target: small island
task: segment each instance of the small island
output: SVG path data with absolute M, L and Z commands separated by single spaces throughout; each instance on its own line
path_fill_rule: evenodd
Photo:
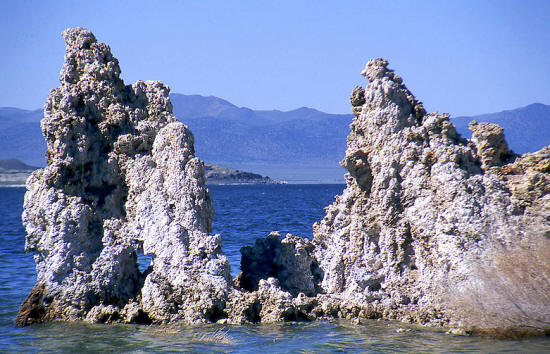
M 26 180 L 34 170 L 38 169 L 39 167 L 30 166 L 21 161 L 17 159 L 7 159 L 5 160 L 0 160 L 0 186 L 24 186 Z
M 231 184 L 235 185 L 250 184 L 285 184 L 288 182 L 270 179 L 268 176 L 263 176 L 259 174 L 239 170 L 211 164 L 205 164 L 205 176 L 208 184 L 213 185 L 220 185 Z M 24 186 L 27 179 L 38 167 L 28 165 L 17 159 L 8 159 L 4 160 L 0 160 L 0 186 Z
M 207 183 L 211 185 L 236 184 L 285 184 L 288 182 L 284 181 L 274 180 L 267 176 L 263 176 L 259 174 L 244 171 L 220 166 L 209 164 L 205 164 L 205 175 Z

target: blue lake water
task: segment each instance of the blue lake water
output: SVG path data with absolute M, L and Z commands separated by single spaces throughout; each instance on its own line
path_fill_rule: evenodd
M 19 306 L 35 283 L 35 270 L 32 255 L 23 251 L 25 234 L 20 218 L 25 188 L 0 188 L 0 352 L 171 352 L 176 351 L 273 353 L 286 352 L 475 352 L 550 352 L 550 339 L 542 338 L 514 341 L 504 341 L 446 335 L 443 330 L 427 328 L 386 321 L 367 321 L 359 325 L 344 321 L 241 326 L 211 325 L 196 326 L 94 325 L 83 323 L 54 323 L 14 329 L 13 324 Z M 224 250 L 230 260 L 233 276 L 239 272 L 240 247 L 253 243 L 256 238 L 265 236 L 272 230 L 308 237 L 312 236 L 311 224 L 324 216 L 324 207 L 332 203 L 334 196 L 342 191 L 343 185 L 258 185 L 254 186 L 210 186 L 215 208 L 214 232 L 222 235 Z
M 222 234 L 223 249 L 229 259 L 233 276 L 238 275 L 240 262 L 240 248 L 244 245 L 252 244 L 256 238 L 264 238 L 272 231 L 279 231 L 282 236 L 290 233 L 312 239 L 312 224 L 316 221 L 320 221 L 324 215 L 324 208 L 334 201 L 334 196 L 342 192 L 344 185 L 251 185 L 247 186 L 231 185 L 209 186 L 214 202 L 215 216 L 213 224 L 213 233 Z

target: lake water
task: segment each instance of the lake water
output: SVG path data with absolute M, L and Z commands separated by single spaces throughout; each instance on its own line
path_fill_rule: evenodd
M 19 307 L 36 281 L 33 256 L 23 252 L 25 234 L 20 219 L 25 188 L 0 188 L 0 352 L 160 352 L 164 351 L 276 353 L 283 352 L 375 352 L 550 352 L 550 339 L 542 338 L 514 341 L 507 341 L 446 335 L 443 330 L 427 328 L 386 321 L 367 321 L 359 325 L 344 321 L 241 326 L 211 325 L 196 326 L 94 325 L 83 323 L 54 323 L 14 329 L 13 323 Z M 222 235 L 224 249 L 230 261 L 233 275 L 239 272 L 240 247 L 253 243 L 256 238 L 266 236 L 270 231 L 277 230 L 283 235 L 288 232 L 307 237 L 312 235 L 311 225 L 322 218 L 324 207 L 332 203 L 334 196 L 342 191 L 343 185 L 260 185 L 256 186 L 210 186 L 215 208 L 214 232 Z

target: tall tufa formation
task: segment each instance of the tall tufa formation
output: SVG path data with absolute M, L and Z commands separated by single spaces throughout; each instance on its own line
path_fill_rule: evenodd
M 223 308 L 231 281 L 228 262 L 222 253 L 220 237 L 210 235 L 213 216 L 213 205 L 205 183 L 203 163 L 194 156 L 193 135 L 185 125 L 177 121 L 172 112 L 168 88 L 159 82 L 148 81 L 126 86 L 120 78 L 120 66 L 106 44 L 97 42 L 93 34 L 84 28 L 71 28 L 62 33 L 67 45 L 59 87 L 51 91 L 45 105 L 45 117 L 40 124 L 47 141 L 47 167 L 37 171 L 28 179 L 24 204 L 23 221 L 27 231 L 26 250 L 34 251 L 37 270 L 37 283 L 20 310 L 15 324 L 24 325 L 54 319 L 74 320 L 85 319 L 94 322 L 124 321 L 129 322 L 164 322 L 177 319 L 193 322 L 215 320 Z M 153 256 L 150 267 L 143 273 L 138 270 L 137 253 Z
M 193 134 L 173 116 L 167 88 L 161 82 L 141 82 L 126 87 L 120 78 L 120 68 L 107 45 L 97 42 L 92 33 L 80 27 L 63 32 L 68 47 L 58 89 L 52 90 L 46 103 L 42 129 L 47 141 L 47 167 L 36 172 L 28 179 L 22 219 L 27 231 L 26 249 L 34 252 L 38 281 L 19 311 L 16 324 L 21 326 L 54 319 L 136 323 L 199 322 L 239 323 L 308 320 L 328 318 L 384 318 L 441 325 L 461 325 L 460 309 L 453 305 L 453 299 L 492 279 L 480 277 L 479 268 L 499 269 L 502 260 L 490 258 L 504 247 L 518 254 L 532 254 L 537 236 L 550 253 L 550 148 L 519 156 L 508 149 L 502 129 L 494 124 L 472 122 L 473 140 L 461 139 L 446 114 L 428 113 L 382 58 L 369 61 L 363 73 L 371 83 L 365 88 L 355 87 L 350 98 L 355 116 L 348 139 L 348 148 L 341 164 L 346 168 L 347 187 L 329 208 L 322 222 L 314 224 L 313 242 L 297 236 L 274 233 L 242 250 L 241 274 L 232 282 L 219 235 L 210 235 L 214 209 L 205 182 L 203 163 L 194 156 Z M 538 292 L 532 264 L 526 266 L 532 287 L 524 287 L 524 273 L 511 272 L 495 289 L 506 287 L 500 298 L 509 297 L 509 287 L 515 285 L 518 301 L 510 303 L 525 317 L 524 307 L 536 314 L 546 300 L 525 304 L 525 299 Z M 137 254 L 151 255 L 151 265 L 142 273 L 137 266 Z M 534 257 L 550 268 L 546 253 Z
M 462 289 L 473 279 L 476 266 L 486 261 L 486 251 L 497 245 L 513 245 L 536 235 L 548 234 L 550 227 L 550 205 L 548 197 L 550 190 L 550 156 L 547 149 L 519 157 L 508 149 L 501 128 L 493 124 L 472 123 L 473 139 L 469 141 L 460 137 L 446 115 L 434 113 L 428 114 L 382 58 L 369 61 L 362 73 L 370 82 L 366 89 L 358 87 L 353 90 L 351 100 L 355 117 L 351 125 L 346 156 L 341 163 L 346 169 L 346 189 L 327 210 L 325 218 L 314 226 L 315 257 L 324 274 L 320 287 L 341 304 L 368 306 L 382 317 L 434 324 L 447 324 L 457 317 L 450 305 L 452 289 Z

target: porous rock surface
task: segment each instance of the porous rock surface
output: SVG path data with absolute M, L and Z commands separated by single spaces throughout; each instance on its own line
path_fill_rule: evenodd
M 509 150 L 504 139 L 503 129 L 494 124 L 473 122 L 470 126 L 474 134 L 471 141 L 460 138 L 446 114 L 427 113 L 383 59 L 370 60 L 362 73 L 370 82 L 366 88 L 357 87 L 350 97 L 356 117 L 351 125 L 346 155 L 341 164 L 347 169 L 345 190 L 327 210 L 325 218 L 314 226 L 314 255 L 324 274 L 320 287 L 337 303 L 345 303 L 362 308 L 368 305 L 379 317 L 443 325 L 455 321 L 455 315 L 449 305 L 450 289 L 460 288 L 472 275 L 473 268 L 491 244 L 512 244 L 536 234 L 548 235 L 550 231 L 550 156 L 547 149 L 519 157 Z
M 203 163 L 194 157 L 193 136 L 187 127 L 173 116 L 168 89 L 161 82 L 148 81 L 126 86 L 120 78 L 120 66 L 107 45 L 98 42 L 91 32 L 82 28 L 71 28 L 62 33 L 67 45 L 59 87 L 49 93 L 41 126 L 47 141 L 47 167 L 37 171 L 28 179 L 22 219 L 27 231 L 26 250 L 34 250 L 38 282 L 21 308 L 15 324 L 22 325 L 54 319 L 72 320 L 86 319 L 92 322 L 164 322 L 179 319 L 190 322 L 209 321 L 221 312 L 231 282 L 228 261 L 221 251 L 219 235 L 210 236 L 213 208 L 205 183 Z M 150 267 L 143 273 L 138 270 L 137 253 L 153 255 Z
M 321 274 L 313 255 L 314 245 L 307 239 L 294 235 L 288 234 L 281 240 L 279 232 L 273 232 L 264 239 L 256 239 L 254 246 L 246 246 L 241 248 L 241 271 L 235 284 L 242 289 L 250 291 L 257 290 L 261 279 L 275 278 L 285 291 L 289 291 L 295 297 L 300 293 L 310 296 L 315 296 L 318 292 L 317 286 Z
M 210 235 L 214 209 L 205 182 L 203 163 L 194 156 L 193 137 L 188 128 L 173 117 L 167 89 L 161 82 L 140 82 L 126 87 L 119 77 L 120 69 L 108 46 L 97 42 L 92 33 L 80 27 L 63 32 L 68 47 L 59 87 L 51 91 L 46 104 L 42 128 L 48 144 L 46 168 L 37 171 L 28 179 L 22 219 L 27 231 L 26 249 L 34 251 L 38 281 L 21 308 L 15 324 L 25 325 L 54 319 L 136 323 L 199 322 L 246 323 L 342 318 L 383 318 L 440 325 L 453 324 L 457 319 L 449 303 L 450 289 L 459 289 L 470 281 L 475 267 L 492 244 L 514 244 L 535 234 L 550 235 L 550 148 L 519 156 L 508 149 L 502 129 L 494 124 L 472 122 L 473 140 L 461 139 L 446 114 L 428 113 L 383 59 L 369 60 L 363 73 L 370 82 L 366 88 L 355 87 L 350 98 L 355 116 L 348 139 L 348 148 L 341 164 L 345 167 L 347 188 L 327 209 L 323 221 L 313 224 L 314 240 L 275 233 L 242 249 L 241 274 L 232 281 L 219 235 Z M 137 253 L 152 255 L 151 265 L 142 273 L 137 266 Z

